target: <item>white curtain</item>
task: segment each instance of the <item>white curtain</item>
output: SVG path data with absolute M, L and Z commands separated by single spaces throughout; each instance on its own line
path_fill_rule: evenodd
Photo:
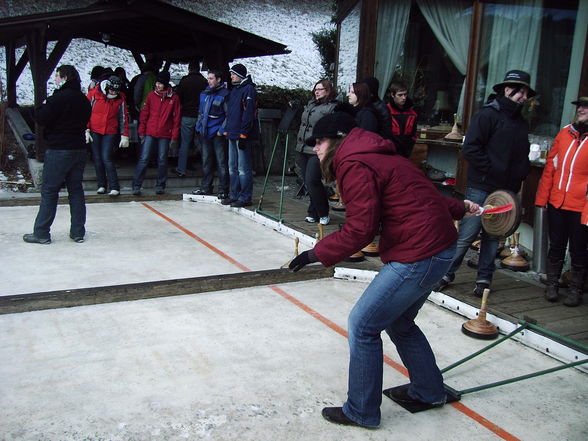
M 542 13 L 542 0 L 510 0 L 508 4 L 494 4 L 486 6 L 486 11 L 492 15 L 492 25 L 490 33 L 490 44 L 488 56 L 488 72 L 486 80 L 486 88 L 485 99 L 492 91 L 492 86 L 503 81 L 505 72 L 515 69 L 531 73 L 531 84 L 533 89 L 537 79 L 537 69 L 540 45 Z
M 441 3 L 435 0 L 417 0 L 418 5 L 422 13 L 437 39 L 451 60 L 458 71 L 465 76 L 467 67 L 468 48 L 472 15 L 471 2 L 462 0 L 447 0 Z M 460 121 L 463 113 L 463 104 L 465 88 L 465 78 L 460 96 L 457 114 Z
M 406 30 L 408 24 L 411 4 L 411 0 L 385 0 L 380 2 L 377 29 L 375 77 L 380 81 L 379 95 L 382 99 L 393 76 L 404 47 Z

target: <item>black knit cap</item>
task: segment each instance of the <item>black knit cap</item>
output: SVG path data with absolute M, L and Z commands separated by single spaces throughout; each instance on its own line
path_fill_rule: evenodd
M 158 82 L 165 85 L 165 86 L 169 86 L 170 80 L 170 73 L 167 71 L 163 71 L 159 73 L 158 73 L 156 77 L 156 82 Z
M 314 126 L 311 137 L 306 139 L 306 145 L 310 146 L 314 146 L 316 142 L 316 139 L 325 138 L 341 138 L 347 135 L 351 130 L 357 126 L 355 118 L 347 113 L 343 112 L 335 112 L 321 118 Z
M 247 76 L 247 71 L 246 67 L 242 64 L 236 64 L 231 67 L 230 72 L 235 74 L 244 80 Z

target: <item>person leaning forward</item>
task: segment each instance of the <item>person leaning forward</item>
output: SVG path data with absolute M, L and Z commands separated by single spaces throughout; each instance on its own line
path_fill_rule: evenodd
M 314 127 L 309 143 L 314 145 L 325 178 L 329 181 L 336 179 L 347 207 L 346 221 L 341 230 L 326 236 L 312 250 L 304 251 L 289 264 L 290 269 L 297 271 L 310 263 L 319 261 L 325 266 L 332 266 L 371 243 L 375 235 L 380 234 L 379 248 L 383 267 L 353 307 L 348 320 L 350 357 L 347 402 L 341 407 L 327 407 L 322 410 L 323 418 L 333 423 L 371 428 L 379 427 L 383 377 L 383 355 L 381 333 L 387 331 L 408 370 L 411 383 L 406 393 L 394 398 L 402 401 L 434 407 L 442 406 L 447 401 L 442 376 L 429 343 L 414 321 L 417 314 L 435 285 L 451 265 L 455 251 L 456 231 L 452 220 L 476 213 L 480 205 L 443 196 L 413 163 L 397 154 L 393 143 L 374 133 L 358 128 L 353 117 L 345 113 L 337 112 L 321 118 Z
M 90 103 L 82 92 L 79 74 L 73 65 L 63 65 L 57 68 L 54 79 L 57 89 L 41 106 L 35 109 L 34 117 L 36 122 L 44 127 L 44 140 L 46 147 L 42 180 L 41 201 L 32 234 L 24 234 L 23 239 L 27 243 L 51 244 L 50 229 L 56 214 L 59 191 L 64 181 L 67 187 L 71 218 L 70 238 L 78 243 L 84 242 L 86 214 L 85 198 L 82 183 L 86 157 L 85 132 L 91 113 Z

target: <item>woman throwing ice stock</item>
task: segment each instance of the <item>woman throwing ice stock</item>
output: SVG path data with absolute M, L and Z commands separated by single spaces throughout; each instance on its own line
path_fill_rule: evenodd
M 404 157 L 397 155 L 393 143 L 374 133 L 358 128 L 353 117 L 337 111 L 318 120 L 307 143 L 314 146 L 325 178 L 329 181 L 336 179 L 347 208 L 346 221 L 342 229 L 324 238 L 313 249 L 303 252 L 290 263 L 290 269 L 297 271 L 309 263 L 318 261 L 326 266 L 334 265 L 367 245 L 379 234 L 380 255 L 384 265 L 354 306 L 348 319 L 348 338 L 350 350 L 348 397 L 343 407 L 327 407 L 322 410 L 323 417 L 333 423 L 373 428 L 379 426 L 383 369 L 382 331 L 387 331 L 410 375 L 410 385 L 402 395 L 394 397 L 399 401 L 442 407 L 446 399 L 442 376 L 428 341 L 414 320 L 434 286 L 446 272 L 452 262 L 457 234 L 453 220 L 478 213 L 479 205 L 442 196 L 420 170 Z

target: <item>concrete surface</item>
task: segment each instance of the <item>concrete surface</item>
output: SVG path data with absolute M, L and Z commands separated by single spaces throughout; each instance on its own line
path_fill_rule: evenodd
M 572 440 L 588 440 L 587 374 L 571 369 L 504 386 L 464 395 L 461 402 L 414 415 L 383 397 L 381 428 L 375 431 L 331 425 L 320 417 L 321 407 L 342 404 L 346 393 L 348 352 L 345 334 L 347 315 L 367 284 L 333 279 L 320 280 L 136 301 L 0 315 L 0 441 L 65 440 L 325 440 Z M 0 239 L 3 250 L 0 268 L 0 295 L 114 284 L 279 267 L 293 256 L 292 240 L 217 205 L 175 201 L 88 205 L 88 241 L 77 245 L 68 239 L 69 208 L 60 205 L 50 246 L 25 244 L 20 237 L 31 229 L 37 207 L 2 207 L 0 219 Z M 560 365 L 557 361 L 511 340 L 446 374 L 446 384 L 460 390 Z M 427 302 L 417 321 L 429 338 L 442 368 L 488 344 L 465 336 L 460 331 L 463 318 Z M 393 345 L 385 339 L 385 388 L 408 383 Z
M 179 440 L 190 439 L 235 440 L 493 440 L 497 439 L 550 440 L 585 440 L 588 436 L 586 405 L 588 386 L 585 375 L 574 369 L 464 396 L 458 404 L 413 415 L 384 397 L 381 428 L 375 431 L 337 426 L 324 421 L 320 415 L 322 406 L 339 405 L 345 400 L 348 350 L 346 341 L 335 327 L 345 328 L 347 314 L 366 284 L 332 280 L 266 287 L 140 301 L 4 315 L 0 317 L 0 413 L 3 440 Z M 553 360 L 510 341 L 447 375 L 446 382 L 454 388 L 461 389 L 555 365 Z M 460 333 L 461 318 L 428 303 L 419 317 L 419 323 L 429 337 L 442 367 L 485 345 Z M 386 364 L 385 385 L 389 387 L 407 383 L 406 376 Z M 385 353 L 397 364 L 400 360 L 389 342 L 385 341 Z M 336 329 L 326 326 L 319 318 L 330 320 Z M 299 306 L 312 308 L 313 316 Z

